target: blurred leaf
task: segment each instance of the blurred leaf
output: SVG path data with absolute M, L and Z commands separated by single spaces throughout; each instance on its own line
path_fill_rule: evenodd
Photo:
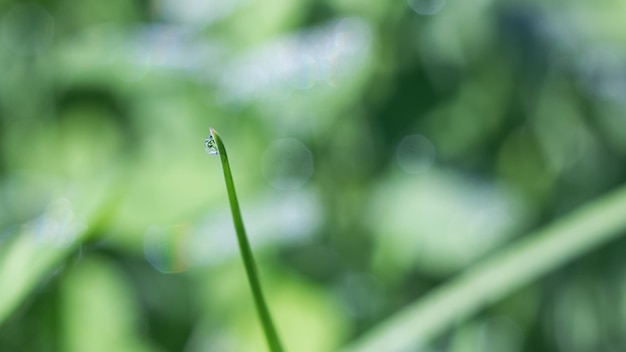
M 139 352 L 160 351 L 152 346 L 139 335 L 141 328 L 138 305 L 133 299 L 133 293 L 121 274 L 108 263 L 102 259 L 90 258 L 82 262 L 80 266 L 72 267 L 65 276 L 62 289 L 62 309 L 64 341 L 63 351 L 74 352 L 97 352 L 102 351 Z

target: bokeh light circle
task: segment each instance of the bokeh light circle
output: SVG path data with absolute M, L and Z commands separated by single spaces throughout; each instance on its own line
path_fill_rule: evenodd
M 70 201 L 64 198 L 61 198 L 50 203 L 43 214 L 39 217 L 25 224 L 25 231 L 29 234 L 39 243 L 56 247 L 67 247 L 73 244 L 78 236 L 86 230 L 87 226 L 74 212 Z
M 446 0 L 407 0 L 408 4 L 417 14 L 425 16 L 430 16 L 438 14 L 442 10 L 446 3 Z
M 190 254 L 188 249 L 190 226 L 186 225 L 177 225 L 173 226 L 163 226 L 165 227 L 156 226 L 150 227 L 146 232 L 144 238 L 144 253 L 147 260 L 154 268 L 163 273 L 178 273 L 186 271 L 190 266 Z
M 435 148 L 432 142 L 422 135 L 417 134 L 404 137 L 398 144 L 396 152 L 396 156 L 397 162 L 401 169 L 410 174 L 417 174 L 425 172 L 429 170 L 435 162 L 436 154 Z
M 262 171 L 264 176 L 270 185 L 279 190 L 293 190 L 301 188 L 309 179 L 312 176 L 314 168 L 312 155 L 309 149 L 302 143 L 296 139 L 290 138 L 285 138 L 274 141 L 264 153 L 262 159 Z

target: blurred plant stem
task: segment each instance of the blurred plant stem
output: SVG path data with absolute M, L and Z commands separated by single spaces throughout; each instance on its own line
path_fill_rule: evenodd
M 344 349 L 343 352 L 375 352 L 384 351 L 391 352 L 408 351 L 425 345 L 438 335 L 485 307 L 498 301 L 514 291 L 572 260 L 591 251 L 597 247 L 623 235 L 626 228 L 626 186 L 574 212 L 570 215 L 534 233 L 530 234 L 459 276 L 435 291 L 402 310 Z
M 272 352 L 281 352 L 283 351 L 278 334 L 275 328 L 267 305 L 264 298 L 258 273 L 251 248 L 246 234 L 240 210 L 229 163 L 225 147 L 219 135 L 215 130 L 211 128 L 211 135 L 215 140 L 223 169 L 226 186 L 231 210 L 240 250 L 243 260 L 248 280 L 250 285 L 257 310 L 265 335 L 269 347 Z

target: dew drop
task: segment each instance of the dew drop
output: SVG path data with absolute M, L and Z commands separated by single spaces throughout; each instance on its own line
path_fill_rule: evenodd
M 218 150 L 216 142 L 213 136 L 211 135 L 205 139 L 205 151 L 210 155 L 218 155 Z

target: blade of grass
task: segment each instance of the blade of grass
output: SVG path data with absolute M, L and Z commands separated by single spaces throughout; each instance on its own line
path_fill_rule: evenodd
M 233 220 L 240 250 L 258 314 L 261 322 L 270 351 L 275 352 L 279 352 L 283 351 L 280 340 L 271 318 L 270 312 L 264 298 L 259 277 L 253 255 L 245 230 L 240 210 L 226 150 L 220 136 L 215 130 L 211 128 L 211 135 L 216 143 L 222 166 Z
M 547 227 L 527 236 L 483 262 L 399 312 L 362 337 L 345 348 L 343 352 L 394 352 L 414 350 L 424 345 L 457 323 L 471 316 L 482 308 L 492 304 L 525 285 L 576 258 L 624 234 L 626 230 L 626 186 L 592 203 L 587 205 Z
M 38 239 L 27 226 L 16 227 L 10 231 L 10 240 L 1 245 L 9 247 L 0 252 L 0 287 L 4 288 L 0 292 L 0 325 L 12 315 L 27 298 L 35 292 L 37 286 L 49 275 L 63 264 L 84 243 L 96 237 L 97 233 L 108 224 L 115 212 L 126 190 L 126 183 L 121 181 L 122 177 L 117 177 L 111 182 L 106 184 L 107 193 L 102 195 L 91 194 L 96 200 L 93 205 L 82 205 L 82 213 L 86 224 L 90 225 L 75 234 L 76 238 L 69 246 L 54 245 Z

